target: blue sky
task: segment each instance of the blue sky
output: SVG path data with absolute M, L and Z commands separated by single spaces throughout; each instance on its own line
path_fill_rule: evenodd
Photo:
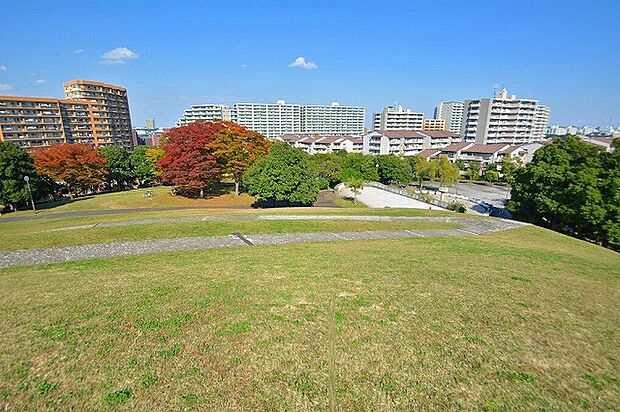
M 77 78 L 108 82 L 127 87 L 134 125 L 143 125 L 146 118 L 155 118 L 159 126 L 171 126 L 185 107 L 196 103 L 273 102 L 278 99 L 305 104 L 328 104 L 332 101 L 365 106 L 369 114 L 383 106 L 396 103 L 431 115 L 437 101 L 489 96 L 497 84 L 520 96 L 538 99 L 552 108 L 551 122 L 595 125 L 620 124 L 620 1 L 528 1 L 341 1 L 182 1 L 51 1 L 0 0 L 3 17 L 0 32 L 0 94 L 62 97 L 62 82 Z M 318 67 L 288 67 L 300 56 Z

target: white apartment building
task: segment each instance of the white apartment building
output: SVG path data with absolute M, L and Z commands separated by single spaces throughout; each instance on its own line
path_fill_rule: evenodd
M 367 134 L 363 137 L 363 154 L 388 155 L 392 154 L 406 157 L 410 156 L 414 156 L 426 149 L 438 149 L 459 142 L 461 138 L 457 135 L 447 131 L 423 131 L 401 130 L 393 130 L 389 131 L 374 131 Z
M 288 133 L 297 133 L 302 132 L 302 106 L 298 104 L 288 104 L 283 100 L 279 100 L 275 103 L 269 103 L 265 104 L 255 103 L 237 103 L 233 105 L 231 115 L 232 121 L 251 130 L 258 132 L 270 139 L 274 139 L 283 134 Z
M 220 120 L 231 120 L 231 111 L 227 106 L 220 104 L 202 104 L 198 105 L 193 105 L 184 111 L 182 115 L 176 123 L 176 126 L 184 126 L 199 120 L 207 121 Z
M 302 106 L 302 131 L 308 133 L 346 135 L 353 135 L 360 136 L 364 133 L 365 115 L 366 111 L 364 107 L 348 106 L 342 106 L 337 102 L 333 102 L 330 106 L 320 105 L 306 105 Z
M 350 153 L 362 153 L 363 149 L 363 141 L 361 137 L 348 135 L 324 135 L 302 134 L 284 134 L 276 139 L 285 142 L 294 147 L 299 148 L 310 154 L 329 153 L 341 150 L 344 150 Z
M 184 111 L 183 115 L 177 122 L 177 126 L 183 126 L 199 120 L 211 121 L 216 120 L 230 120 L 249 129 L 260 133 L 270 139 L 274 139 L 283 134 L 292 133 L 310 133 L 328 135 L 353 135 L 360 136 L 364 133 L 365 115 L 365 107 L 343 106 L 335 102 L 330 105 L 308 105 L 290 104 L 281 99 L 275 103 L 236 103 L 230 108 L 224 105 L 216 104 L 195 105 Z
M 464 107 L 464 101 L 445 101 L 438 104 L 435 109 L 435 119 L 443 119 L 447 129 L 453 133 L 460 134 L 463 117 Z
M 537 100 L 529 99 L 519 99 L 514 95 L 508 95 L 507 89 L 495 92 L 495 97 L 470 100 L 465 100 L 461 135 L 465 141 L 480 144 L 521 144 L 544 139 L 547 126 L 549 110 L 547 107 L 541 108 Z
M 386 106 L 379 112 L 373 114 L 373 130 L 377 131 L 382 130 L 423 130 L 424 114 L 420 112 L 415 112 L 410 109 L 406 109 L 399 105 L 397 106 Z

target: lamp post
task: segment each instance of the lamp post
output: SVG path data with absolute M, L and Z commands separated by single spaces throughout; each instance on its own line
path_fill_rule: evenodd
M 29 176 L 24 176 L 24 181 L 26 182 L 28 189 L 32 206 L 33 211 L 36 213 L 36 210 L 34 201 L 32 195 L 31 188 L 29 182 L 30 179 Z

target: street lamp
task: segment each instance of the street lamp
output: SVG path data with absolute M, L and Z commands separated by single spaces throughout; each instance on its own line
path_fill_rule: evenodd
M 29 176 L 24 176 L 24 181 L 26 182 L 28 189 L 32 206 L 33 211 L 36 213 L 36 210 L 34 201 L 32 195 L 31 188 L 29 182 L 30 179 Z

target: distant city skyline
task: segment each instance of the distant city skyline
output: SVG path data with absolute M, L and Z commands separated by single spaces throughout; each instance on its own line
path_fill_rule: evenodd
M 78 78 L 116 84 L 127 88 L 133 124 L 137 127 L 154 118 L 159 126 L 173 126 L 185 108 L 195 104 L 219 103 L 231 106 L 236 102 L 269 103 L 284 100 L 303 105 L 315 104 L 328 105 L 335 100 L 346 106 L 365 106 L 367 127 L 372 125 L 372 114 L 389 105 L 402 105 L 431 118 L 438 102 L 492 97 L 494 89 L 505 87 L 520 97 L 535 99 L 552 109 L 549 124 L 604 126 L 620 124 L 620 44 L 609 40 L 615 38 L 614 20 L 620 13 L 619 1 L 571 2 L 534 1 L 512 2 L 475 1 L 466 3 L 454 1 L 387 2 L 378 7 L 377 2 L 265 2 L 238 0 L 233 7 L 221 2 L 189 2 L 182 4 L 108 1 L 102 4 L 63 1 L 60 6 L 37 0 L 3 3 L 4 18 L 0 30 L 4 40 L 0 46 L 0 95 L 63 97 L 62 81 Z

